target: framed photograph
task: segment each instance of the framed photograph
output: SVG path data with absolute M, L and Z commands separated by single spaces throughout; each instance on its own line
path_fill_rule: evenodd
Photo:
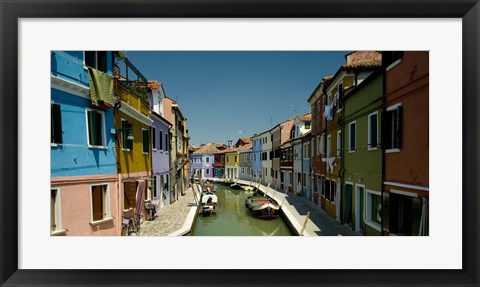
M 84 286 L 125 285 L 129 286 L 206 285 L 230 286 L 234 285 L 405 286 L 476 286 L 480 284 L 479 275 L 478 168 L 478 129 L 480 4 L 478 0 L 456 1 L 326 1 L 316 0 L 299 3 L 292 1 L 163 1 L 40 1 L 15 2 L 1 1 L 1 120 L 0 203 L 1 209 L 0 286 Z M 266 236 L 225 237 L 211 236 L 138 237 L 134 236 L 89 236 L 94 235 L 117 235 L 118 227 L 105 231 L 93 228 L 101 224 L 109 224 L 118 217 L 104 201 L 117 196 L 105 183 L 108 177 L 100 177 L 91 188 L 91 212 L 92 234 L 75 236 L 50 236 L 68 232 L 62 228 L 48 230 L 48 221 L 52 222 L 51 206 L 58 194 L 51 181 L 52 171 L 57 165 L 50 158 L 51 143 L 48 138 L 62 137 L 51 124 L 56 100 L 50 92 L 51 76 L 57 64 L 56 51 L 137 51 L 190 52 L 258 52 L 377 51 L 424 51 L 429 59 L 429 121 L 427 143 L 429 147 L 429 175 L 432 192 L 429 198 L 429 231 L 423 236 L 311 236 L 274 238 Z M 127 122 L 114 126 L 103 123 L 103 129 L 114 135 L 121 132 L 120 142 L 127 147 L 134 138 L 145 138 L 148 129 L 139 129 L 138 134 Z M 382 225 L 384 219 L 373 216 L 375 212 L 371 207 L 367 210 L 371 235 L 396 235 Z M 92 126 L 109 113 L 86 109 L 78 118 Z M 107 147 L 106 140 L 92 133 L 87 135 L 89 147 Z M 401 110 L 395 106 L 387 109 L 392 126 Z M 132 198 L 138 195 L 139 186 L 152 189 L 148 180 L 132 187 Z M 372 203 L 379 195 L 368 188 L 363 193 Z M 379 140 L 368 124 L 368 145 Z M 378 113 L 367 112 L 368 121 L 377 125 Z M 402 195 L 413 195 L 401 190 L 389 199 L 401 201 Z M 344 228 L 356 229 L 366 225 L 354 221 Z M 354 151 L 356 142 L 350 136 L 347 151 Z M 353 133 L 358 125 L 353 121 L 344 127 Z M 52 193 L 50 206 L 44 192 L 50 185 Z M 389 69 L 399 64 L 392 52 Z M 389 140 L 392 151 L 396 148 L 396 138 Z M 341 134 L 333 138 L 338 149 Z M 207 206 L 209 212 L 216 211 L 217 205 Z M 332 190 L 325 196 L 332 200 L 335 196 Z M 355 185 L 365 189 L 361 178 Z M 418 200 L 418 210 L 423 212 L 422 201 Z M 143 146 L 143 154 L 148 153 L 148 144 Z M 76 209 L 74 201 L 67 209 Z M 292 97 L 309 98 L 310 94 Z M 94 64 L 100 65 L 96 54 Z M 410 73 L 411 80 L 418 70 Z

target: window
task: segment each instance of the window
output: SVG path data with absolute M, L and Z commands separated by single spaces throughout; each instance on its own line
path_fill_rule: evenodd
M 167 133 L 165 133 L 165 151 L 167 151 L 168 153 L 170 144 L 169 140 L 169 137 Z
M 227 164 L 229 161 L 229 157 L 227 155 Z
M 378 129 L 378 113 L 376 112 L 374 113 L 369 115 L 368 120 L 368 149 L 377 149 Z
M 341 139 L 341 131 L 338 131 L 337 134 L 337 157 L 341 157 L 342 150 Z
M 205 159 L 206 163 L 209 163 L 209 157 L 206 157 Z
M 152 197 L 154 198 L 158 198 L 157 181 L 157 177 L 159 176 L 153 176 L 152 187 Z
M 327 149 L 326 154 L 327 152 L 327 158 L 330 158 L 331 156 L 331 135 L 328 135 L 327 138 Z
M 63 142 L 62 133 L 62 129 L 61 112 L 60 105 L 56 104 L 51 104 L 51 143 L 61 144 Z
M 310 129 L 311 125 L 311 122 L 305 122 L 305 129 Z
M 124 210 L 127 210 L 131 208 L 135 208 L 136 204 L 136 182 L 132 181 L 133 182 L 124 182 Z
M 221 162 L 224 163 L 224 155 L 222 155 L 221 158 Z
M 354 152 L 356 148 L 356 122 L 351 122 L 349 125 L 349 152 Z
M 152 142 L 152 150 L 156 150 L 156 128 L 154 127 L 151 128 Z
M 149 130 L 147 129 L 142 129 L 142 135 L 143 143 L 142 141 L 143 147 L 143 152 L 144 154 L 148 154 L 149 152 L 149 145 L 150 141 Z
M 319 154 L 324 154 L 325 152 L 324 153 L 325 147 L 325 136 L 323 133 L 320 138 L 320 141 Z
M 103 72 L 107 72 L 107 52 L 105 51 L 85 51 L 85 64 L 86 66 L 94 68 Z
M 98 185 L 91 186 L 91 196 L 92 218 L 92 222 L 99 221 L 110 217 L 109 210 L 109 205 L 108 184 Z
M 133 148 L 133 139 L 128 137 L 131 135 L 129 134 L 133 134 L 133 128 L 132 124 L 127 121 L 122 119 L 121 122 L 122 145 L 122 148 L 125 150 L 132 150 Z
M 326 179 L 325 182 L 325 198 L 330 201 L 333 202 L 335 202 L 336 188 L 336 182 L 332 180 Z
M 237 156 L 234 156 L 234 162 L 237 163 Z
M 207 175 L 211 174 L 210 173 L 209 171 L 211 170 L 207 169 L 205 171 L 206 176 Z
M 384 131 L 382 141 L 383 141 L 383 145 L 386 150 L 396 149 L 400 149 L 402 140 L 401 136 L 402 128 L 402 118 L 401 114 L 402 114 L 401 106 L 397 105 L 386 109 L 388 110 L 384 114 L 384 119 L 383 123 L 385 128 L 382 130 Z
M 381 194 L 382 193 L 366 189 L 366 215 L 365 222 L 379 231 L 380 231 L 381 215 Z
M 62 230 L 61 221 L 61 207 L 60 190 L 58 189 L 51 189 L 51 207 L 50 205 L 51 211 L 51 230 L 52 234 L 53 232 Z
M 94 110 L 86 109 L 87 114 L 88 146 L 104 146 L 104 129 L 103 112 Z
M 163 132 L 161 131 L 159 131 L 159 150 L 163 150 Z

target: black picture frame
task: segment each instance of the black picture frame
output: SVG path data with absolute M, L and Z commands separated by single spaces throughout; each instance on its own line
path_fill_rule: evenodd
M 251 1 L 229 0 L 192 0 L 96 1 L 83 0 L 77 1 L 40 0 L 14 1 L 0 0 L 1 24 L 1 42 L 0 152 L 0 224 L 0 280 L 1 286 L 180 286 L 188 285 L 209 286 L 241 286 L 245 285 L 260 286 L 368 286 L 372 285 L 385 286 L 479 286 L 479 208 L 478 184 L 479 144 L 478 139 L 479 125 L 480 7 L 478 0 L 419 0 L 413 1 L 355 0 L 267 0 Z M 17 191 L 18 187 L 18 125 L 17 121 L 18 107 L 18 18 L 64 18 L 171 17 L 266 17 L 389 18 L 414 18 L 418 17 L 433 18 L 462 18 L 463 72 L 462 88 L 463 126 L 463 174 L 462 247 L 463 269 L 459 270 L 28 270 L 18 269 Z

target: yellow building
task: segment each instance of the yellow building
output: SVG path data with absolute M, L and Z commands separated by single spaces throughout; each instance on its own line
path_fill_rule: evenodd
M 145 216 L 145 210 L 143 202 L 137 204 L 138 200 L 147 201 L 151 196 L 150 191 L 152 182 L 151 177 L 152 163 L 151 138 L 150 134 L 152 122 L 150 118 L 150 112 L 146 80 L 129 81 L 128 79 L 120 75 L 120 70 L 117 66 L 118 70 L 115 82 L 115 94 L 118 104 L 115 105 L 114 124 L 114 130 L 111 132 L 116 134 L 115 141 L 117 160 L 117 170 L 119 186 L 120 202 L 120 206 L 123 206 L 123 217 L 132 217 L 134 213 Z M 130 68 L 134 66 L 126 59 L 124 59 L 126 65 Z M 140 79 L 145 79 L 138 70 L 132 69 L 137 72 Z
M 226 179 L 238 180 L 239 176 L 240 156 L 239 153 L 238 148 L 229 148 L 225 153 L 225 175 Z

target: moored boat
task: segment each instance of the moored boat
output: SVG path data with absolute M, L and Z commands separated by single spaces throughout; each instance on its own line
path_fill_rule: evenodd
M 217 191 L 216 190 L 215 186 L 213 185 L 205 185 L 202 187 L 202 191 L 205 192 L 209 192 L 207 191 L 213 192 Z
M 246 198 L 245 205 L 251 212 L 252 215 L 258 218 L 265 219 L 274 219 L 278 217 L 280 212 L 280 206 L 273 200 L 267 197 L 261 196 L 252 196 Z
M 218 201 L 217 197 L 214 192 L 208 191 L 202 193 L 201 202 L 201 206 L 200 215 L 204 216 L 208 216 L 212 214 L 216 214 L 218 205 Z

